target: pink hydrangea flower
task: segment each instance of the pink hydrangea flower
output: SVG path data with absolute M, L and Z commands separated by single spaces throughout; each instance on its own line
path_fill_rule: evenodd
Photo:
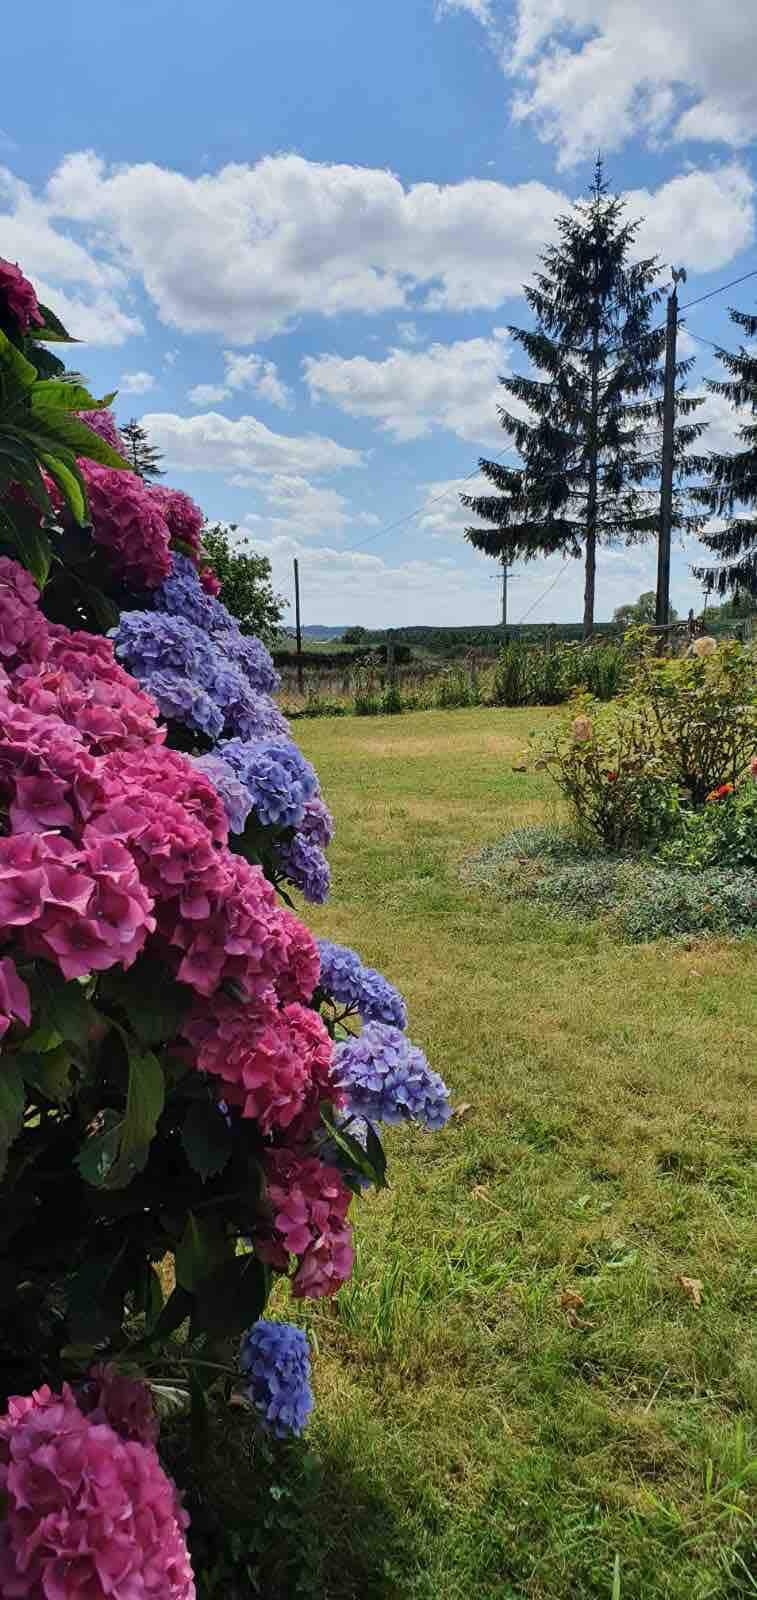
M 216 848 L 207 829 L 178 802 L 164 798 L 159 808 L 155 808 L 148 791 L 108 804 L 106 809 L 88 825 L 83 836 L 85 845 L 96 840 L 112 840 L 128 846 L 138 864 L 142 880 L 157 902 L 176 902 L 179 915 L 190 922 L 201 922 L 208 918 L 215 903 L 228 889 L 228 875 L 225 869 L 225 853 Z
M 90 410 L 77 413 L 80 420 L 118 453 L 123 454 L 123 446 L 113 413 L 108 408 L 97 410 Z
M 9 957 L 0 958 L 0 1041 L 15 1019 L 29 1026 L 31 1020 L 30 999 L 28 988 L 19 975 L 14 961 Z
M 61 835 L 51 834 L 19 834 L 0 841 L 0 921 L 25 927 L 24 944 L 30 955 L 41 955 L 57 964 L 66 979 L 78 978 L 119 964 L 130 967 L 155 926 L 151 898 L 141 882 L 132 856 L 115 840 L 93 840 L 84 851 L 77 851 Z
M 87 1414 L 91 1422 L 106 1423 L 123 1439 L 137 1441 L 147 1445 L 156 1445 L 159 1435 L 159 1422 L 154 1410 L 151 1392 L 145 1382 L 118 1373 L 113 1363 L 96 1365 L 90 1370 L 89 1379 L 78 1396 L 79 1408 Z
M 48 626 L 38 607 L 39 592 L 31 577 L 21 565 L 7 556 L 0 558 L 0 662 L 10 673 L 21 664 L 41 661 L 46 656 L 48 641 Z
M 275 981 L 276 990 L 281 1001 L 301 1001 L 306 1003 L 311 1000 L 320 975 L 320 958 L 316 941 L 308 929 L 287 909 L 282 909 L 279 913 L 285 939 L 285 956 Z
M 349 1278 L 353 1265 L 352 1230 L 345 1220 L 352 1196 L 337 1169 L 294 1150 L 283 1148 L 268 1152 L 265 1159 L 268 1195 L 271 1208 L 273 1233 L 256 1241 L 256 1248 L 263 1259 L 280 1268 L 285 1268 L 290 1254 L 299 1257 L 299 1265 L 292 1282 L 292 1293 L 297 1297 L 319 1298 L 333 1294 Z
M 264 1133 L 287 1128 L 298 1118 L 300 1125 L 315 1125 L 320 1098 L 327 1092 L 333 1047 L 327 1031 L 320 1017 L 296 1003 L 279 1010 L 274 992 L 270 990 L 254 1004 L 245 1006 L 219 995 L 194 1013 L 182 1030 L 196 1048 L 196 1065 L 222 1080 L 224 1101 L 241 1108 L 243 1117 L 255 1119 Z
M 67 1386 L 59 1396 L 45 1387 L 29 1397 L 11 1398 L 7 1414 L 0 1419 L 0 1488 L 6 1504 L 6 1520 L 0 1527 L 0 1592 L 6 1600 L 180 1600 L 195 1600 L 196 1593 L 185 1537 L 188 1517 L 181 1507 L 175 1486 L 164 1472 L 152 1444 L 121 1438 L 110 1425 L 84 1414 Z
M 106 780 L 111 787 L 111 798 L 130 798 L 136 801 L 147 792 L 151 797 L 159 796 L 179 803 L 192 819 L 206 829 L 213 843 L 225 845 L 228 840 L 228 822 L 223 802 L 213 784 L 186 756 L 165 746 L 131 752 L 120 750 L 109 756 L 105 764 Z
M 98 465 L 83 458 L 78 463 L 86 484 L 94 539 L 109 551 L 115 570 L 126 579 L 149 589 L 158 587 L 170 573 L 171 567 L 169 528 L 153 493 L 136 475 Z
M 214 570 L 208 566 L 203 566 L 199 572 L 199 576 L 201 584 L 206 593 L 216 598 L 220 593 L 222 585 Z
M 154 485 L 149 492 L 153 501 L 158 507 L 168 527 L 172 543 L 177 541 L 186 546 L 195 560 L 199 557 L 201 546 L 201 535 L 204 522 L 203 513 L 190 496 L 181 491 L 158 485 Z
M 179 908 L 160 917 L 160 929 L 169 944 L 181 952 L 177 976 L 201 995 L 210 996 L 225 982 L 234 981 L 244 997 L 253 998 L 263 994 L 284 968 L 287 951 L 287 936 L 274 890 L 259 868 L 251 866 L 241 857 L 222 849 L 218 853 L 225 871 L 224 891 L 212 896 L 208 916 L 200 919 L 183 917 Z
M 17 322 L 22 333 L 26 333 L 31 325 L 44 326 L 44 321 L 33 285 L 24 275 L 16 264 L 0 257 L 0 297 L 4 298 L 10 312 Z

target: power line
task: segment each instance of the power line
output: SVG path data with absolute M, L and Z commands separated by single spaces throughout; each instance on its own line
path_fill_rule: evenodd
M 548 587 L 532 604 L 523 614 L 514 625 L 519 627 L 533 611 L 548 595 L 556 585 L 569 561 L 571 557 L 566 557 L 556 575 Z
M 363 540 L 347 548 L 343 553 L 351 553 L 395 530 L 423 513 L 432 506 L 447 498 L 454 491 L 448 487 L 440 494 L 428 500 L 414 510 L 380 529 L 376 533 L 369 535 Z M 457 481 L 466 482 L 476 476 L 481 470 L 479 462 L 476 467 Z M 512 444 L 493 458 L 499 462 L 507 455 L 518 449 Z
M 684 311 L 704 302 L 756 276 L 757 272 L 756 268 L 737 278 L 719 286 L 712 290 L 686 303 L 680 307 L 680 311 Z

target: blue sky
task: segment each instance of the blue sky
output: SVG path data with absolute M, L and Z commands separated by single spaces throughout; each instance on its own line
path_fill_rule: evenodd
M 168 480 L 191 491 L 211 518 L 235 522 L 271 557 L 278 586 L 290 595 L 292 556 L 300 558 L 305 621 L 328 623 L 482 622 L 498 618 L 496 567 L 463 544 L 458 488 L 479 459 L 508 446 L 496 420 L 497 376 L 518 366 L 505 326 L 525 318 L 521 290 L 560 210 L 588 185 L 595 148 L 601 145 L 613 186 L 629 194 L 630 213 L 644 216 L 643 246 L 688 269 L 689 300 L 757 266 L 754 238 L 757 14 L 752 0 L 688 0 L 508 0 L 383 0 L 381 7 L 339 0 L 269 6 L 257 0 L 130 0 L 129 7 L 41 2 L 32 33 L 16 12 L 6 50 L 0 129 L 0 254 L 17 259 L 84 344 L 77 362 L 100 391 L 119 387 L 118 417 L 141 416 L 166 456 Z M 511 592 L 511 618 L 571 620 L 581 612 L 581 564 L 553 560 L 520 568 Z M 683 349 L 697 355 L 697 376 L 712 370 L 713 351 L 693 337 L 730 342 L 727 304 L 755 309 L 757 279 L 691 310 Z M 603 552 L 598 581 L 598 616 L 654 584 L 654 549 Z M 697 548 L 673 553 L 673 602 L 683 611 L 700 599 L 688 569 Z M 712 402 L 712 443 L 727 448 L 735 425 L 727 409 Z

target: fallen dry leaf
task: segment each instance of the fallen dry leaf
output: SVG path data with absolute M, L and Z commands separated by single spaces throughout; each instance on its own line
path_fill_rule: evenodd
M 456 1118 L 463 1118 L 467 1113 L 473 1109 L 472 1104 L 467 1102 L 463 1102 L 454 1108 L 453 1115 Z
M 489 1194 L 488 1188 L 484 1185 L 474 1185 L 471 1190 L 471 1195 L 478 1199 L 487 1199 Z
M 589 1321 L 581 1319 L 578 1314 L 579 1310 L 583 1308 L 585 1303 L 583 1296 L 572 1290 L 567 1290 L 560 1293 L 560 1306 L 565 1315 L 568 1325 L 572 1328 L 582 1330 L 590 1328 L 592 1325 Z
M 679 1274 L 677 1278 L 677 1281 L 684 1292 L 697 1308 L 702 1307 L 702 1292 L 703 1286 L 702 1281 Z
M 513 763 L 511 771 L 515 772 L 528 772 L 528 767 L 527 763 L 523 762 L 524 763 Z

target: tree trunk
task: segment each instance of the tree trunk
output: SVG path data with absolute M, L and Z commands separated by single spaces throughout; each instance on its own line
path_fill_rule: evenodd
M 584 639 L 588 639 L 592 635 L 594 618 L 596 565 L 596 527 L 592 528 L 587 527 L 585 565 L 585 578 L 583 632 Z

